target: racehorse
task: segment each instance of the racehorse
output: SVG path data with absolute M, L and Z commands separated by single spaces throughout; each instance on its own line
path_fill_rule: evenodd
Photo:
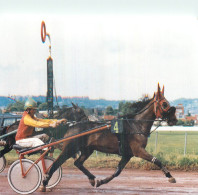
M 84 110 L 78 106 L 73 103 L 72 102 L 72 107 L 69 107 L 61 109 L 58 112 L 55 116 L 58 119 L 65 118 L 69 121 L 74 121 L 78 122 L 80 121 L 84 121 L 88 120 L 88 118 L 84 112 Z M 51 128 L 45 128 L 44 130 L 39 132 L 35 132 L 34 136 L 35 135 L 42 133 L 46 133 L 49 137 L 54 137 L 55 139 L 59 139 L 63 137 L 67 129 L 64 129 L 64 131 L 59 131 L 59 128 L 55 129 Z M 15 143 L 15 135 L 17 134 L 14 134 L 7 136 L 4 141 L 6 142 L 3 149 L 0 152 L 0 158 L 5 154 L 11 151 L 12 149 L 12 147 Z M 3 135 L 11 132 L 17 129 L 18 129 L 19 123 L 21 121 L 16 121 L 16 122 L 9 126 L 5 127 L 4 128 L 1 135 Z
M 40 191 L 45 191 L 49 180 L 57 168 L 63 164 L 66 160 L 73 156 L 77 151 L 81 151 L 81 155 L 79 157 L 74 163 L 75 166 L 85 174 L 88 178 L 91 185 L 98 187 L 103 184 L 107 183 L 119 175 L 129 161 L 133 156 L 138 157 L 153 163 L 158 166 L 169 179 L 169 182 L 173 183 L 177 182 L 170 173 L 162 163 L 155 157 L 148 153 L 145 149 L 150 131 L 153 124 L 156 119 L 161 119 L 167 121 L 168 125 L 172 125 L 176 124 L 177 120 L 175 114 L 176 108 L 170 106 L 169 102 L 165 99 L 164 94 L 164 87 L 161 91 L 158 83 L 158 91 L 154 94 L 153 98 L 143 102 L 138 102 L 138 109 L 136 109 L 137 113 L 132 115 L 133 114 L 126 115 L 122 117 L 124 132 L 126 133 L 123 135 L 124 143 L 123 145 L 124 151 L 121 155 L 121 159 L 115 172 L 110 176 L 104 179 L 95 181 L 95 176 L 88 171 L 83 165 L 83 164 L 95 150 L 106 153 L 116 154 L 120 155 L 120 150 L 118 141 L 118 137 L 115 133 L 111 133 L 111 131 L 108 127 L 106 130 L 87 135 L 67 141 L 63 142 L 63 149 L 58 158 L 56 159 L 48 173 L 43 181 L 43 185 Z M 91 129 L 98 127 L 102 123 L 87 121 L 85 122 L 80 122 L 72 126 L 66 131 L 65 138 L 74 134 L 78 134 L 86 130 Z

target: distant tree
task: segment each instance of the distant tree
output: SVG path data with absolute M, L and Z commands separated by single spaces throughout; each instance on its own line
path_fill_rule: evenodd
M 119 110 L 117 110 L 123 114 L 123 115 L 130 114 L 134 113 L 135 111 L 135 107 L 134 109 L 132 105 L 134 104 L 130 102 L 125 102 L 127 103 L 120 103 L 119 106 Z
M 179 126 L 181 126 L 185 124 L 185 122 L 180 119 L 178 120 L 176 125 Z
M 55 105 L 53 109 L 56 110 L 56 111 L 60 109 L 61 108 L 57 105 Z
M 14 112 L 18 111 L 21 112 L 19 111 L 24 111 L 24 102 L 18 101 L 14 103 L 10 103 L 7 107 L 6 110 L 7 112 L 11 112 L 16 111 Z
M 112 106 L 107 106 L 107 108 L 105 110 L 106 115 L 113 115 L 114 114 L 114 110 L 113 110 Z
M 120 102 L 118 108 L 119 111 L 121 112 L 123 110 L 124 106 L 124 102 Z
M 194 120 L 189 120 L 185 121 L 185 124 L 183 125 L 188 126 L 194 126 Z
M 98 116 L 100 116 L 104 115 L 105 110 L 104 109 L 100 109 L 99 111 L 98 109 Z
M 86 115 L 93 115 L 94 113 L 94 109 L 90 108 L 86 108 L 88 109 L 82 109 L 85 111 Z
M 61 108 L 65 108 L 69 107 L 65 104 L 61 106 L 63 107 Z
M 43 103 L 39 101 L 37 101 L 37 106 L 38 106 Z
M 120 112 L 119 111 L 118 109 L 114 109 L 114 115 L 116 115 Z
M 47 102 L 46 102 L 39 104 L 38 109 L 41 110 L 47 110 L 48 109 L 48 105 Z
M 81 106 L 81 107 L 85 113 L 86 116 L 90 115 L 90 114 L 89 110 L 84 107 L 86 106 Z

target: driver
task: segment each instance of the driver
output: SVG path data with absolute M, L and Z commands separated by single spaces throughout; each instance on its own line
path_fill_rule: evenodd
M 68 121 L 65 119 L 58 120 L 56 119 L 41 119 L 37 118 L 34 116 L 36 112 L 37 108 L 37 104 L 31 97 L 25 102 L 25 106 L 24 108 L 25 110 L 19 124 L 18 130 L 15 139 L 17 144 L 23 147 L 35 147 L 44 144 L 49 138 L 49 136 L 45 134 L 42 134 L 34 136 L 33 135 L 35 128 L 35 127 L 40 128 L 48 128 L 50 127 L 55 128 L 61 124 L 61 123 L 65 123 Z

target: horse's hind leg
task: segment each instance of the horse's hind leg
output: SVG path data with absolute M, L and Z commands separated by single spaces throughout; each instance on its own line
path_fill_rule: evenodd
M 95 186 L 95 176 L 88 171 L 83 165 L 83 164 L 93 152 L 94 151 L 89 149 L 87 150 L 84 149 L 81 153 L 81 154 L 78 159 L 74 162 L 74 165 L 80 170 L 88 177 L 89 181 L 92 186 Z
M 169 178 L 169 182 L 172 183 L 176 183 L 175 177 L 174 179 L 168 170 L 167 170 L 165 166 L 162 165 L 161 161 L 151 155 L 142 147 L 139 148 L 135 147 L 137 148 L 133 149 L 132 148 L 134 156 L 138 157 L 153 163 L 159 167 L 161 169 L 165 175 L 165 176 Z
M 98 187 L 103 184 L 105 184 L 109 182 L 114 178 L 118 176 L 122 171 L 128 162 L 130 160 L 131 156 L 122 156 L 121 161 L 120 161 L 116 171 L 115 170 L 114 174 L 102 180 L 97 180 L 97 184 L 96 187 Z

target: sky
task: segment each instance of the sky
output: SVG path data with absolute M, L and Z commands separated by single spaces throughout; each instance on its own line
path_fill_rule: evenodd
M 23 0 L 0 0 L 0 96 L 29 95 L 29 96 L 46 95 L 47 87 L 47 66 L 46 62 L 49 55 L 49 40 L 42 44 L 41 37 L 41 21 L 45 22 L 47 31 L 50 35 L 51 42 L 56 94 L 64 97 L 69 96 L 88 96 L 92 99 L 125 100 L 137 100 L 147 93 L 151 98 L 157 90 L 157 83 L 165 87 L 165 97 L 169 100 L 174 100 L 180 98 L 198 98 L 198 1 L 194 0 L 124 0 L 44 0 Z

